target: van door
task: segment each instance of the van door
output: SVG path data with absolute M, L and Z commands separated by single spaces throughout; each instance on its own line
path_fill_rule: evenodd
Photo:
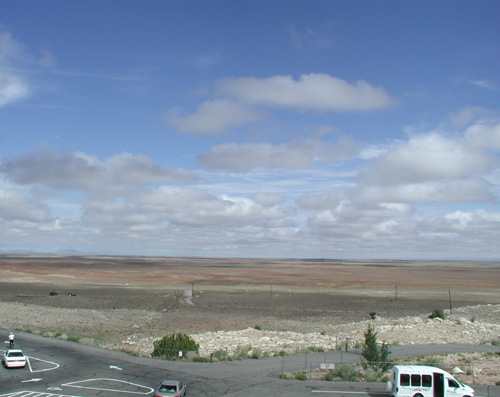
M 434 397 L 445 397 L 445 389 L 444 378 L 444 374 L 438 373 L 433 373 L 433 391 Z

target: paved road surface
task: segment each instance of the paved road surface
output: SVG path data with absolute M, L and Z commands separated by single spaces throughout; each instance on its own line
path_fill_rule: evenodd
M 65 341 L 17 332 L 16 337 L 16 348 L 21 348 L 29 358 L 29 365 L 23 369 L 7 369 L 0 367 L 0 397 L 57 397 L 61 396 L 82 397 L 151 397 L 153 389 L 166 379 L 176 379 L 188 384 L 188 396 L 219 396 L 242 397 L 254 396 L 301 397 L 332 396 L 336 397 L 361 396 L 382 397 L 386 384 L 284 380 L 280 379 L 283 362 L 280 357 L 257 360 L 210 363 L 175 362 L 130 356 L 124 353 L 110 351 Z M 460 351 L 500 351 L 499 347 L 489 346 L 429 345 L 431 346 L 396 346 L 392 347 L 393 357 L 399 357 Z M 328 361 L 337 363 L 358 360 L 358 354 L 335 351 L 304 356 L 288 356 L 285 361 L 287 372 L 305 368 L 308 362 Z M 475 386 L 476 396 L 500 397 L 500 386 Z M 8 335 L 8 331 L 0 330 L 0 335 Z

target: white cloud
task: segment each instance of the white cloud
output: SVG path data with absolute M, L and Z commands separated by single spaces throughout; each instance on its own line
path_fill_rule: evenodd
M 497 158 L 477 148 L 455 139 L 448 138 L 436 133 L 430 133 L 411 137 L 408 141 L 395 146 L 384 155 L 374 161 L 369 170 L 359 173 L 361 178 L 372 184 L 387 186 L 401 184 L 410 184 L 436 180 L 451 179 L 462 179 L 480 174 L 489 170 L 499 162 Z
M 185 115 L 183 110 L 179 108 L 170 109 L 167 114 L 166 121 L 178 128 L 178 132 L 201 134 L 212 134 L 219 135 L 225 133 L 229 128 L 237 127 L 250 122 L 263 120 L 265 116 L 262 113 L 234 101 L 225 99 L 217 99 L 219 100 L 208 101 L 204 102 L 198 106 L 195 113 Z
M 253 77 L 230 78 L 215 82 L 216 99 L 212 99 L 199 104 L 195 112 L 188 114 L 181 108 L 173 108 L 168 111 L 165 119 L 167 123 L 174 126 L 182 133 L 209 134 L 220 135 L 232 128 L 238 127 L 251 122 L 260 121 L 268 117 L 263 108 L 267 109 L 276 107 L 302 111 L 317 111 L 321 112 L 334 111 L 340 112 L 365 111 L 388 108 L 397 105 L 398 101 L 392 97 L 381 87 L 375 87 L 364 81 L 358 81 L 353 85 L 344 80 L 325 74 L 304 74 L 296 81 L 290 76 L 276 76 L 261 79 Z
M 169 225 L 174 225 L 186 228 L 199 227 L 219 229 L 229 227 L 239 227 L 243 225 L 260 225 L 264 222 L 295 216 L 295 210 L 277 206 L 283 201 L 277 201 L 277 196 L 258 196 L 260 201 L 242 197 L 233 197 L 226 195 L 213 195 L 198 189 L 163 186 L 157 189 L 147 191 L 136 198 L 132 197 L 124 201 L 113 201 L 90 198 L 85 202 L 83 220 L 86 225 L 105 228 L 112 227 L 128 228 L 144 225 L 157 229 L 162 229 Z M 274 200 L 274 205 L 270 205 L 269 199 Z
M 24 98 L 30 95 L 31 91 L 28 85 L 23 78 L 13 71 L 10 71 L 10 68 L 17 63 L 26 61 L 28 57 L 26 55 L 23 47 L 17 40 L 13 39 L 10 33 L 6 32 L 0 32 L 0 67 L 8 68 L 0 72 L 0 107 Z
M 477 106 L 470 106 L 468 107 L 464 107 L 458 110 L 457 112 L 449 114 L 450 122 L 455 126 L 459 127 L 463 127 L 475 120 L 479 117 L 483 116 L 487 116 L 493 114 L 493 112 L 483 107 Z
M 387 108 L 397 104 L 397 100 L 386 93 L 383 88 L 375 87 L 364 81 L 358 81 L 353 85 L 339 78 L 333 77 L 327 74 L 302 74 L 296 82 L 290 75 L 284 76 L 275 76 L 268 78 L 245 77 L 228 79 L 217 82 L 216 86 L 219 94 L 236 98 L 245 103 L 256 105 L 276 106 L 300 110 L 331 111 L 347 112 L 352 111 L 364 111 Z
M 50 209 L 45 205 L 36 200 L 30 199 L 23 191 L 11 187 L 8 190 L 4 188 L 0 188 L 0 223 L 2 223 L 6 226 L 5 222 L 9 222 L 11 227 L 15 226 L 20 229 L 24 227 L 31 228 L 35 224 L 51 222 L 53 219 L 50 213 Z
M 450 181 L 433 181 L 418 183 L 403 184 L 395 186 L 369 186 L 356 189 L 353 193 L 356 199 L 362 202 L 387 202 L 406 203 L 439 202 L 459 202 L 463 203 L 470 202 L 490 202 L 494 201 L 494 197 L 488 190 L 492 188 L 492 184 L 480 178 Z
M 468 143 L 480 148 L 484 149 L 488 151 L 493 149 L 497 151 L 500 150 L 500 123 L 494 124 L 479 123 L 469 127 L 465 132 L 465 137 Z
M 345 158 L 357 153 L 358 147 L 357 143 L 347 138 L 342 138 L 335 144 L 330 144 L 317 141 L 296 141 L 284 144 L 275 145 L 267 143 L 251 143 L 241 144 L 231 143 L 214 146 L 210 151 L 196 158 L 201 164 L 211 169 L 220 169 L 232 172 L 247 172 L 256 168 L 280 168 L 303 169 L 312 167 L 315 162 L 330 162 Z
M 11 73 L 6 73 L 0 72 L 0 106 L 3 106 L 13 102 L 17 101 L 26 97 L 30 94 L 30 90 L 27 84 L 20 78 Z
M 47 148 L 37 149 L 37 151 L 18 156 L 3 159 L 0 163 L 0 171 L 12 182 L 22 185 L 38 184 L 57 189 L 91 189 L 109 185 L 132 184 L 147 185 L 153 183 L 167 183 L 172 182 L 181 183 L 192 182 L 197 179 L 194 173 L 180 169 L 173 169 L 155 164 L 147 156 L 134 156 L 128 153 L 124 153 L 113 156 L 102 163 L 96 158 L 80 152 L 56 151 Z
M 471 80 L 470 83 L 471 84 L 481 88 L 484 88 L 492 90 L 496 90 L 497 88 L 495 84 L 487 80 Z

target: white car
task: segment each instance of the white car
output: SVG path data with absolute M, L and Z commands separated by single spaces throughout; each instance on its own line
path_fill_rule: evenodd
M 5 368 L 21 367 L 23 368 L 25 367 L 27 362 L 26 357 L 22 351 L 23 350 L 15 349 L 10 349 L 12 350 L 8 350 L 3 354 L 2 359 L 2 363 Z

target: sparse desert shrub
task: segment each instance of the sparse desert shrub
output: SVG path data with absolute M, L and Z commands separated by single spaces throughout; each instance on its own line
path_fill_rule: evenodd
M 60 338 L 62 336 L 62 332 L 58 332 L 60 331 L 56 332 L 55 331 L 54 337 L 56 338 Z
M 429 317 L 431 319 L 438 318 L 445 319 L 445 315 L 443 309 L 434 309 L 434 310 Z
M 258 331 L 262 330 L 261 326 L 257 325 L 255 325 L 254 329 L 256 330 L 260 330 Z
M 284 350 L 280 350 L 278 353 L 278 355 L 282 357 L 290 355 Z
M 296 373 L 295 375 L 295 379 L 299 380 L 304 381 L 308 379 L 307 375 L 304 373 Z
M 56 296 L 59 294 L 55 291 L 51 291 L 49 294 L 49 296 Z
M 354 366 L 347 364 L 342 364 L 331 371 L 332 373 L 332 380 L 337 378 L 343 381 L 357 381 L 359 380 L 358 376 L 358 372 L 356 368 Z
M 197 356 L 193 357 L 192 361 L 195 362 L 209 362 L 210 360 L 210 358 L 208 357 Z
M 252 349 L 250 355 L 252 359 L 259 359 L 263 357 L 263 353 L 261 348 L 257 347 L 256 347 Z
M 213 353 L 212 354 L 212 359 L 216 359 L 219 361 L 225 361 L 229 359 L 229 354 L 227 350 L 218 350 Z
M 443 369 L 444 369 L 444 360 L 442 357 L 436 356 L 427 356 L 429 357 L 425 357 L 424 364 L 427 365 L 437 367 Z
M 374 370 L 373 368 L 369 368 L 365 371 L 364 376 L 364 381 L 369 382 L 384 382 L 384 379 L 388 377 L 383 370 Z
M 491 345 L 498 346 L 500 346 L 500 340 L 492 340 L 491 343 Z
M 371 319 L 375 319 L 376 317 L 376 312 L 372 312 L 374 311 L 370 312 L 369 314 L 371 318 Z
M 79 342 L 80 338 L 77 336 L 68 336 L 66 340 L 72 342 Z
M 238 345 L 236 348 L 233 356 L 235 360 L 239 360 L 246 359 L 248 358 L 248 354 L 251 349 L 252 349 L 251 345 L 247 345 L 243 346 Z

